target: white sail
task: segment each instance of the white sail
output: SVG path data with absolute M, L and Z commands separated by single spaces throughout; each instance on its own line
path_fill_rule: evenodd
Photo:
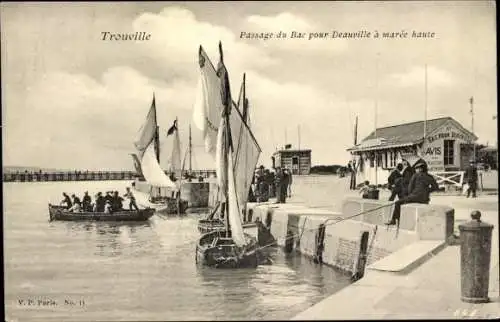
M 261 151 L 261 150 L 248 126 L 243 122 L 243 118 L 238 109 L 232 109 L 230 118 L 231 126 L 231 132 L 233 139 L 233 147 L 235 152 L 234 157 L 234 162 L 235 184 L 238 198 L 238 202 L 241 207 L 245 207 L 247 201 L 252 179 Z
M 213 65 L 206 53 L 200 48 L 199 55 L 201 76 L 199 84 L 198 93 L 193 117 L 195 125 L 204 133 L 206 150 L 214 156 L 217 162 L 222 156 L 217 156 L 216 148 L 219 130 L 221 122 L 223 109 L 221 94 L 221 82 Z M 241 113 L 233 102 L 232 111 L 230 114 L 230 126 L 234 152 L 235 185 L 238 198 L 238 202 L 242 207 L 246 204 L 253 174 L 258 161 L 261 150 L 252 134 L 250 130 L 243 120 Z M 221 178 L 218 172 L 216 177 Z
M 172 188 L 176 187 L 175 183 L 171 181 L 161 168 L 156 158 L 154 150 L 154 145 L 152 142 L 146 149 L 143 155 L 141 162 L 141 168 L 145 179 L 150 185 L 160 187 L 168 187 Z
M 199 58 L 200 60 L 200 79 L 194 109 L 193 120 L 195 124 L 203 133 L 205 144 L 205 150 L 215 157 L 218 128 L 219 123 L 221 118 L 221 114 L 223 107 L 221 96 L 221 87 L 220 80 L 216 73 L 215 69 L 204 51 L 200 48 Z
M 231 229 L 231 235 L 234 242 L 237 246 L 241 247 L 247 244 L 243 230 L 241 219 L 241 208 L 239 203 L 236 189 L 235 185 L 236 183 L 234 175 L 234 171 L 230 171 L 233 167 L 233 154 L 229 148 L 228 151 L 228 165 L 229 169 L 228 174 L 228 215 L 229 222 Z
M 227 164 L 224 163 L 224 154 L 228 152 L 225 151 L 225 141 L 224 143 L 225 135 L 224 130 L 226 127 L 225 123 L 226 123 L 224 118 L 221 118 L 219 128 L 217 139 L 215 160 L 216 168 L 216 172 L 217 182 L 219 189 L 219 200 L 223 202 L 223 191 L 226 191 L 224 186 L 226 173 Z
M 156 110 L 155 97 L 153 96 L 152 104 L 141 129 L 138 137 L 134 144 L 139 153 L 142 173 L 146 181 L 153 186 L 164 187 L 175 187 L 175 184 L 166 176 L 159 163 L 156 153 L 155 148 L 158 144 L 158 128 L 156 114 Z

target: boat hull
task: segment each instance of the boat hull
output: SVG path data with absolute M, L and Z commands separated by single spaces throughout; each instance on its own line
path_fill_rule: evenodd
M 158 212 L 163 214 L 172 215 L 182 214 L 186 214 L 186 210 L 188 209 L 188 201 L 184 200 L 182 200 L 178 204 L 177 200 L 173 199 L 163 203 L 149 203 L 148 206 L 154 209 Z
M 136 200 L 138 204 L 145 207 L 154 209 L 157 213 L 169 215 L 185 214 L 188 207 L 188 201 L 181 199 L 180 203 L 176 198 L 162 198 L 161 201 L 152 202 L 149 195 L 136 189 L 135 188 L 136 196 Z
M 253 239 L 252 243 L 243 251 L 241 250 L 233 243 L 231 238 L 224 238 L 225 231 L 213 231 L 209 233 L 202 235 L 196 247 L 196 252 L 195 257 L 197 265 L 218 268 L 254 268 L 258 266 L 259 262 L 259 250 L 256 241 Z M 251 239 L 253 237 L 246 235 Z
M 65 211 L 65 207 L 49 204 L 49 217 L 51 221 L 55 220 L 62 221 L 106 221 L 110 222 L 125 221 L 146 221 L 154 215 L 155 210 L 151 208 L 142 209 L 137 211 L 135 210 L 124 210 L 112 213 L 92 212 L 71 212 Z
M 208 219 L 202 219 L 198 221 L 198 230 L 201 234 L 205 234 L 216 231 L 225 230 L 225 224 L 221 221 L 216 219 L 212 220 Z M 257 237 L 258 227 L 256 223 L 246 223 L 242 225 L 244 232 L 254 237 Z

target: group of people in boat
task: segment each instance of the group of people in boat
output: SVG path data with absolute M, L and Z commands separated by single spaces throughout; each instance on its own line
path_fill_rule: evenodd
M 248 200 L 251 202 L 265 202 L 272 198 L 277 197 L 277 203 L 285 203 L 287 197 L 291 197 L 292 173 L 289 169 L 285 168 L 277 167 L 274 169 L 266 169 L 262 164 L 256 172 L 253 178 L 252 187 L 250 190 Z
M 124 210 L 123 203 L 125 199 L 129 199 L 129 210 L 139 210 L 132 192 L 128 186 L 126 192 L 123 196 L 120 196 L 118 191 L 107 191 L 104 196 L 102 192 L 98 192 L 95 196 L 95 202 L 93 203 L 90 195 L 89 195 L 87 190 L 81 199 L 73 193 L 70 198 L 70 196 L 63 191 L 63 199 L 60 204 L 64 206 L 67 211 L 72 212 L 95 212 L 110 213 Z

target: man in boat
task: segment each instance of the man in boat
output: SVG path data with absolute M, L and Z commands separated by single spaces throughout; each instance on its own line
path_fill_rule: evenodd
M 109 214 L 112 212 L 112 206 L 110 201 L 108 200 L 105 201 L 104 209 L 104 213 Z
M 389 201 L 393 201 L 397 195 L 399 200 L 400 199 L 402 198 L 402 187 L 401 183 L 402 177 L 401 172 L 403 169 L 403 165 L 399 162 L 396 167 L 391 173 L 388 178 L 388 188 L 391 192 L 391 197 L 390 195 Z
M 118 191 L 115 191 L 113 196 L 112 203 L 111 203 L 113 211 L 119 211 L 123 209 L 123 203 L 124 199 L 120 196 Z
M 104 196 L 105 201 L 110 201 L 111 205 L 112 204 L 113 198 L 112 193 L 114 192 L 112 191 L 107 191 L 105 197 Z
M 415 166 L 416 173 L 412 177 L 409 184 L 408 189 L 408 195 L 399 200 L 395 202 L 394 212 L 393 212 L 391 220 L 385 224 L 390 225 L 395 225 L 397 220 L 399 222 L 401 207 L 402 204 L 413 203 L 417 203 L 428 204 L 430 200 L 430 194 L 431 192 L 439 190 L 439 186 L 433 176 L 429 175 L 427 172 L 427 164 L 423 161 L 419 161 Z
M 73 193 L 71 197 L 74 199 L 72 200 L 73 204 L 72 207 L 68 209 L 68 211 L 73 212 L 80 212 L 82 210 L 81 207 L 81 203 L 79 198 L 74 194 Z
M 66 209 L 70 209 L 72 206 L 72 202 L 69 196 L 64 192 L 63 193 L 63 199 L 60 204 L 65 204 L 66 208 Z
M 97 212 L 102 212 L 104 211 L 105 201 L 104 197 L 102 196 L 102 192 L 98 192 L 96 196 L 95 207 L 94 211 Z
M 135 198 L 129 186 L 128 188 L 127 186 L 126 191 L 126 192 L 124 196 L 130 200 L 129 207 L 130 210 L 136 209 L 134 210 L 139 210 L 139 209 L 136 203 Z
M 80 205 L 80 209 L 81 207 L 81 202 L 79 198 L 74 194 L 73 193 L 71 197 L 72 199 L 73 205 L 77 203 Z
M 92 211 L 91 202 L 91 198 L 88 193 L 88 191 L 85 191 L 82 201 L 83 210 L 87 212 L 91 212 Z

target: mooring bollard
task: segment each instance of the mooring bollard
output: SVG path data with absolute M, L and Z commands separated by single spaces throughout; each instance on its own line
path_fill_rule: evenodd
M 471 213 L 472 220 L 467 223 L 459 225 L 461 248 L 461 301 L 471 303 L 484 303 L 489 302 L 488 294 L 490 270 L 491 248 L 492 235 L 493 225 L 481 222 L 481 213 L 476 210 Z

